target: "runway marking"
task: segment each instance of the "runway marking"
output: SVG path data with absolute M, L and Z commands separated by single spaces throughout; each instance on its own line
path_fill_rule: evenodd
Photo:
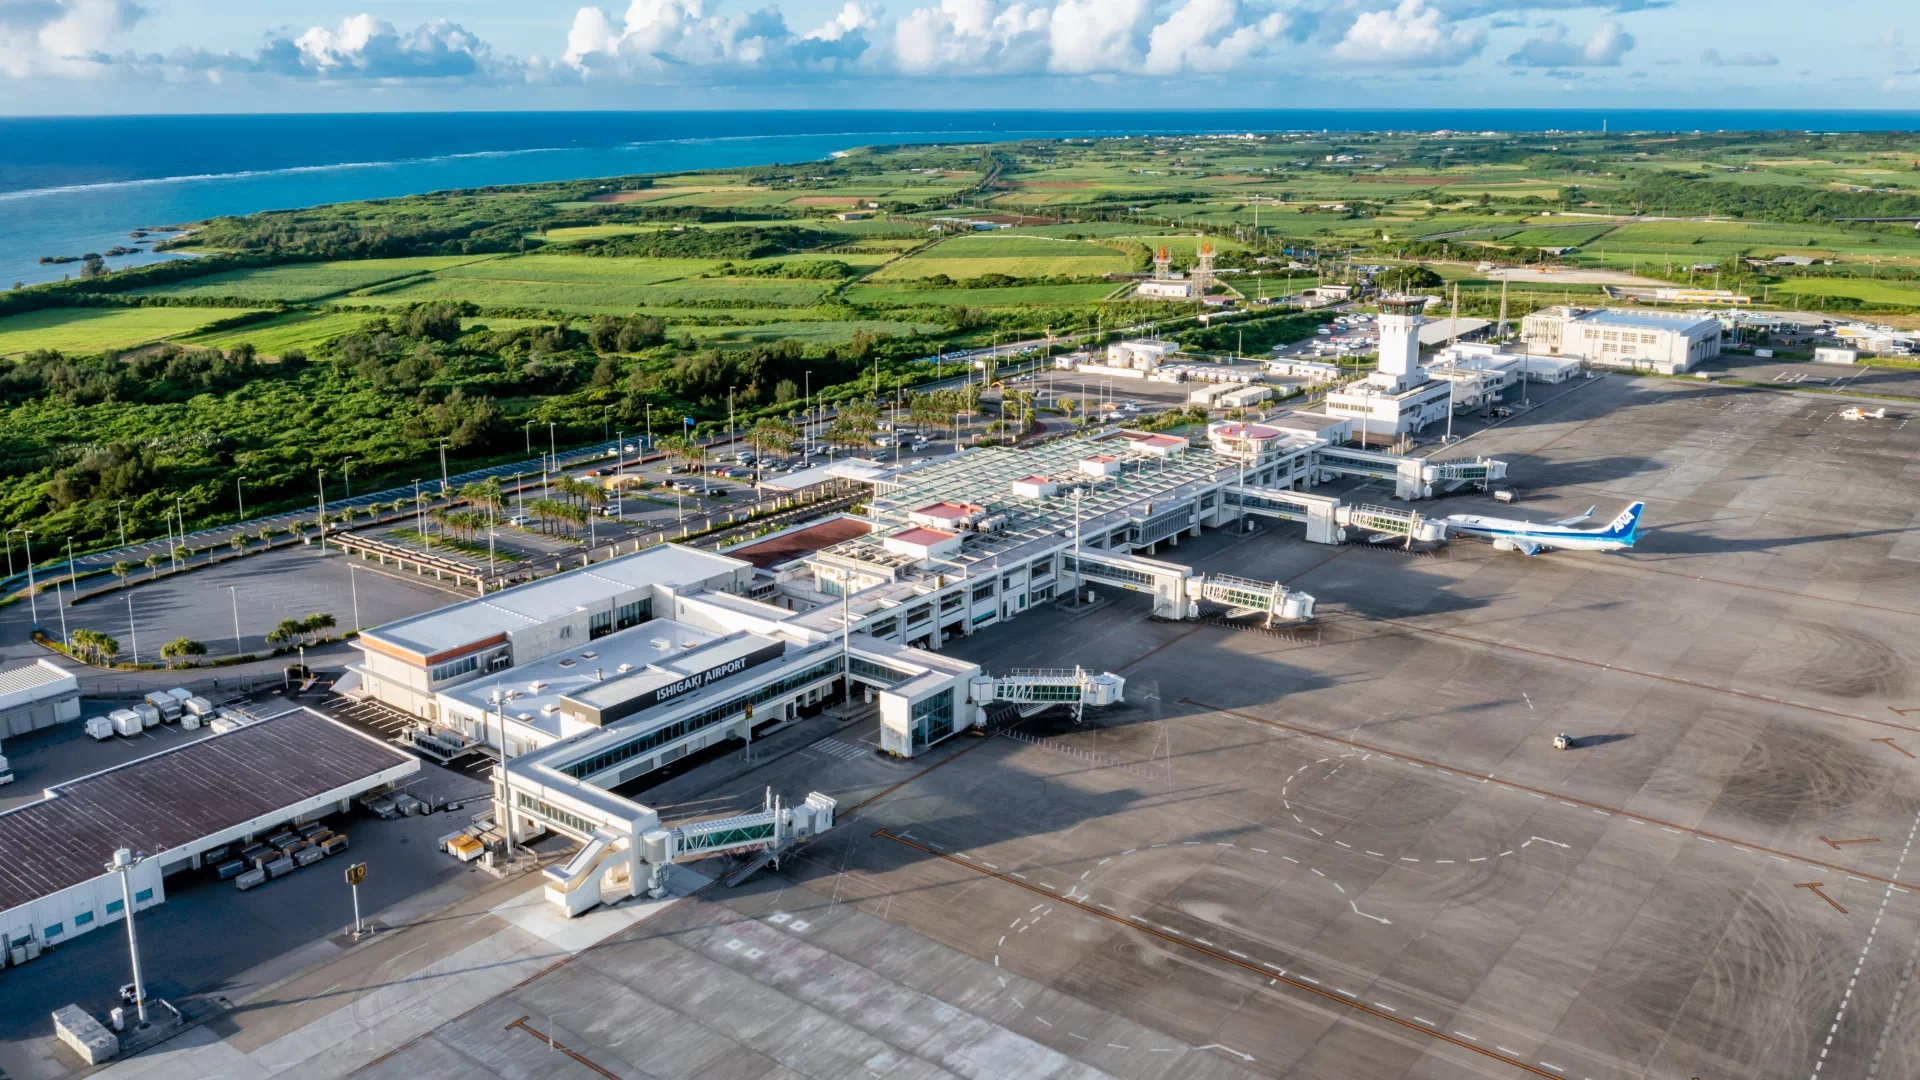
M 1874 843 L 1880 842 L 1880 838 L 1864 838 L 1840 840 L 1834 840 L 1822 835 L 1817 837 L 1835 850 L 1840 850 L 1843 845 Z
M 1283 973 L 1273 981 L 1282 982 L 1297 990 L 1369 1015 L 1498 1061 L 1535 1076 L 1550 1077 L 1554 1075 L 1510 1054 L 1498 1054 L 1477 1045 L 1473 1038 L 1457 1039 L 1359 1001 L 1320 989 L 1317 980 L 1302 976 L 1288 976 Z M 1136 931 L 1158 937 L 1167 942 L 1211 957 L 1222 963 L 1273 978 L 1255 962 L 1237 959 L 1225 952 L 1205 947 L 1145 924 L 1138 916 L 1122 917 L 1100 911 L 1097 907 L 1077 901 L 1065 901 L 1086 914 L 1132 926 Z M 883 827 L 873 834 L 984 876 L 990 877 L 1018 888 L 1034 890 L 1032 885 L 1014 881 L 1011 875 L 995 873 L 893 834 Z M 1211 1044 L 1197 1049 L 1219 1049 L 1251 1061 L 1251 1057 L 1221 1045 Z M 1128 918 L 1139 920 L 1139 924 L 1129 923 Z
M 1869 741 L 1885 743 L 1890 747 L 1895 750 L 1911 759 L 1916 757 L 1915 755 L 1901 747 L 1890 737 L 1871 739 Z
M 1649 815 L 1594 803 L 1576 796 L 1571 799 L 1578 805 L 1607 809 L 1619 816 L 1659 826 L 1669 832 L 1683 833 L 1745 846 L 1771 855 L 1788 857 L 1791 861 L 1817 868 L 1843 874 L 1854 873 L 1851 869 L 1796 854 L 1679 825 Z M 1211 705 L 1205 702 L 1183 697 L 1179 702 L 1242 719 L 1252 719 L 1273 728 L 1325 740 L 1327 735 L 1286 722 Z M 1874 882 L 1914 889 L 1916 884 L 1892 877 L 1862 872 L 1862 876 Z M 1531 797 L 1544 799 L 1550 793 L 1503 782 L 1502 786 L 1526 793 Z M 1386 754 L 1382 748 L 1352 740 L 1341 740 L 1352 748 Z M 1464 777 L 1480 779 L 1483 775 L 1453 766 Z M 1563 798 L 1560 793 L 1554 792 L 1555 798 Z
M 1864 966 L 1896 887 L 1890 883 L 1885 891 L 1878 911 L 1857 959 L 1853 974 L 1834 1017 L 1833 1025 L 1814 1065 L 1812 1079 L 1817 1080 L 1824 1065 L 1840 1022 L 1848 1007 L 1861 971 Z M 1893 872 L 1897 876 L 1910 853 L 1916 837 L 1920 832 L 1920 815 L 1916 815 Z M 1900 994 L 1911 977 L 1915 957 L 1920 955 L 1920 938 L 1917 938 L 1902 978 Z M 1887 1036 L 1884 1030 L 1872 1060 L 1869 1076 L 1877 1069 L 1880 1058 L 1887 1045 Z M 1844 913 L 1846 909 L 1820 891 L 1818 883 L 1794 886 L 1808 888 Z M 1887 1024 L 1889 1028 L 1899 1014 L 1897 995 L 1895 1007 L 1889 1014 Z
M 1843 914 L 1847 913 L 1848 909 L 1822 891 L 1823 882 L 1813 882 L 1796 884 L 1792 887 L 1806 889 L 1811 891 Z

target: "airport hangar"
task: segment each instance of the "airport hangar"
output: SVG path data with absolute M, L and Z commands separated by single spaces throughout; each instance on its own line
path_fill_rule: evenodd
M 47 788 L 43 799 L 0 813 L 0 929 L 10 964 L 37 957 L 41 949 L 119 920 L 124 914 L 123 889 L 117 873 L 106 869 L 116 850 L 126 848 L 145 855 L 129 872 L 133 905 L 136 911 L 165 901 L 165 877 L 202 866 L 204 854 L 347 809 L 353 797 L 392 785 L 421 769 L 419 759 L 307 708 L 299 707 L 249 720 L 240 727 Z

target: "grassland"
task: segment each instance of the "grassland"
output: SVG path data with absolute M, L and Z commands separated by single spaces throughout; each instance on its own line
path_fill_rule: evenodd
M 484 261 L 492 256 L 430 256 L 424 257 L 308 263 L 218 274 L 181 283 L 136 290 L 134 295 L 161 295 L 185 298 L 218 298 L 235 297 L 257 300 L 311 301 L 347 293 L 382 282 Z
M 247 309 L 171 307 L 50 309 L 0 318 L 0 357 L 45 349 L 84 354 L 127 348 L 195 332 L 214 322 L 245 314 Z
M 850 303 L 863 306 L 960 305 L 982 307 L 999 307 L 1025 305 L 1080 305 L 1098 301 L 1116 289 L 1112 283 L 1052 285 L 1023 285 L 998 288 L 954 288 L 934 289 L 916 288 L 904 285 L 863 284 L 850 287 L 844 294 Z
M 1895 281 L 1855 278 L 1798 278 L 1768 286 L 1771 293 L 1791 297 L 1797 302 L 1817 303 L 1820 298 L 1847 297 L 1871 303 L 1920 306 L 1920 281 Z
M 1002 274 L 1013 277 L 1076 277 L 1128 271 L 1134 268 L 1134 259 L 1126 252 L 1092 242 L 1013 234 L 993 234 L 978 236 L 962 236 L 949 239 L 886 267 L 873 276 L 874 281 L 916 279 L 944 275 L 958 281 L 993 274 Z
M 339 336 L 359 329 L 368 319 L 367 314 L 325 311 L 294 311 L 246 326 L 172 337 L 180 344 L 205 348 L 231 349 L 243 343 L 250 344 L 263 356 L 278 357 L 293 349 L 310 352 Z

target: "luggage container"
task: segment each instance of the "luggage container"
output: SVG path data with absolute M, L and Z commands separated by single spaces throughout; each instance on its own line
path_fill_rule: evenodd
M 332 831 L 326 826 L 318 822 L 311 822 L 300 826 L 296 830 L 302 838 L 310 840 L 317 834 L 322 834 Z
M 255 842 L 244 846 L 239 854 L 242 859 L 250 863 L 259 855 L 268 851 L 267 845 Z
M 328 853 L 324 848 L 325 841 L 334 835 L 331 831 L 324 831 L 309 838 L 309 843 L 314 849 L 320 850 L 323 856 Z
M 383 795 L 376 795 L 363 798 L 362 803 L 363 807 L 373 814 L 385 820 L 390 820 L 399 815 L 394 799 Z
M 328 855 L 333 855 L 348 850 L 348 836 L 339 833 L 335 833 L 328 836 L 319 846 Z
M 268 837 L 266 841 L 267 846 L 276 849 L 283 849 L 300 839 L 298 835 L 290 830 L 284 830 Z
M 306 866 L 318 861 L 323 858 L 325 853 L 319 848 L 308 845 L 304 847 L 293 856 L 295 866 Z
M 283 856 L 271 860 L 262 867 L 269 879 L 283 876 L 295 870 L 295 864 L 291 858 Z
M 479 857 L 485 850 L 485 845 L 471 835 L 459 834 L 445 841 L 445 850 L 463 863 L 471 862 Z
M 305 840 L 295 840 L 279 850 L 283 857 L 292 858 L 314 846 Z
M 144 727 L 142 716 L 130 709 L 116 710 L 110 714 L 110 720 L 113 730 L 122 737 L 131 737 L 140 734 Z
M 264 883 L 269 878 L 264 870 L 255 868 L 241 873 L 234 879 L 238 889 L 242 891 L 248 890 Z
M 231 853 L 231 845 L 222 844 L 201 853 L 201 860 L 203 865 L 219 862 L 228 858 Z
M 106 716 L 96 716 L 86 720 L 84 724 L 84 730 L 87 735 L 97 741 L 103 741 L 112 737 L 115 732 L 114 723 Z
M 229 880 L 240 876 L 248 872 L 247 864 L 244 860 L 236 858 L 221 863 L 215 867 L 216 880 Z
M 404 794 L 394 796 L 394 802 L 397 812 L 404 816 L 418 816 L 426 812 L 426 805 L 419 800 Z
M 184 709 L 187 714 L 202 719 L 212 716 L 216 709 L 208 699 L 198 696 L 193 696 L 186 699 L 184 703 Z
M 218 716 L 208 723 L 209 729 L 215 734 L 223 734 L 243 726 L 243 721 L 227 716 Z
M 144 728 L 152 728 L 158 726 L 162 721 L 162 716 L 160 712 L 155 706 L 144 702 L 132 706 L 132 711 L 139 716 Z

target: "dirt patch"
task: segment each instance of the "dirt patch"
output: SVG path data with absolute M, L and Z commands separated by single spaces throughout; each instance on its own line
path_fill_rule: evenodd
M 856 206 L 867 200 L 859 197 L 845 196 L 803 196 L 789 200 L 789 204 L 805 206 Z

